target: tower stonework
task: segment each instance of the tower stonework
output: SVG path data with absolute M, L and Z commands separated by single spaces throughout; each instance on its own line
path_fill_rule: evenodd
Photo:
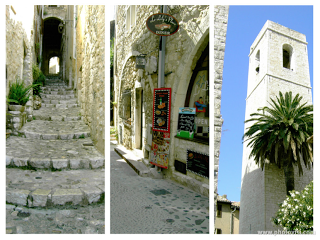
M 259 107 L 269 106 L 270 98 L 274 98 L 279 95 L 279 90 L 283 93 L 291 91 L 294 97 L 298 93 L 303 97 L 302 102 L 307 102 L 312 105 L 312 100 L 307 49 L 307 44 L 305 35 L 290 29 L 268 20 L 265 24 L 250 48 L 249 61 L 248 83 L 247 92 L 245 120 L 249 119 L 251 114 L 257 111 Z M 278 228 L 274 226 L 270 219 L 275 216 L 280 204 L 286 197 L 286 190 L 283 170 L 272 164 L 266 164 L 263 171 L 255 163 L 253 159 L 249 159 L 251 148 L 247 147 L 248 142 L 244 142 L 243 148 L 241 195 L 240 233 L 248 234 L 251 233 L 256 234 L 260 231 L 276 231 Z M 303 169 L 303 175 L 299 176 L 297 167 L 295 170 L 295 191 L 301 191 L 313 178 L 313 170 Z M 250 126 L 250 122 L 245 125 L 245 131 Z

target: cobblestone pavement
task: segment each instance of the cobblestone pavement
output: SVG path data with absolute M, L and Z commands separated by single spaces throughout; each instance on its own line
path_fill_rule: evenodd
M 63 209 L 34 209 L 22 207 L 15 207 L 17 206 L 6 204 L 6 233 L 9 234 L 105 234 L 105 216 L 104 205 L 92 205 L 84 207 L 71 207 Z
M 34 139 L 12 136 L 6 140 L 6 163 L 7 167 L 27 167 L 44 169 L 43 168 L 65 169 L 92 168 L 104 167 L 104 158 L 95 148 L 91 140 L 87 138 L 83 139 L 57 140 L 52 140 Z
M 61 80 L 49 80 L 44 88 L 43 103 L 40 110 L 34 110 L 34 120 L 26 123 L 19 131 L 19 136 L 11 136 L 6 139 L 6 230 L 7 234 L 34 233 L 42 234 L 47 233 L 81 233 L 88 234 L 105 232 L 105 218 L 104 209 L 105 185 L 104 156 L 98 152 L 91 140 L 88 126 L 80 119 L 80 108 L 76 102 L 73 90 L 69 90 Z
M 167 179 L 155 179 L 147 177 L 141 177 L 113 150 L 116 145 L 110 145 L 111 155 L 110 211 L 110 222 L 111 220 L 110 230 L 111 234 L 134 234 L 138 233 L 143 234 L 153 233 L 157 234 L 178 233 L 193 233 L 204 234 L 209 233 L 209 199 L 187 188 Z

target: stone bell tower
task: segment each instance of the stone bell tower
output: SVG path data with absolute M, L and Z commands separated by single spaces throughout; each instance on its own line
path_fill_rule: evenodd
M 312 100 L 307 49 L 307 44 L 305 35 L 290 29 L 268 20 L 265 24 L 260 32 L 251 46 L 249 56 L 249 66 L 245 120 L 249 119 L 251 114 L 261 107 L 267 106 L 270 97 L 278 96 L 279 91 L 286 92 L 292 91 L 294 97 L 297 93 L 303 96 L 302 102 L 307 102 L 312 105 Z M 279 205 L 286 197 L 286 190 L 283 170 L 272 164 L 267 164 L 263 171 L 255 163 L 249 156 L 251 149 L 247 146 L 248 142 L 244 142 L 243 147 L 241 197 L 240 228 L 240 233 L 250 234 L 251 233 L 255 234 L 259 231 L 272 231 L 277 229 L 270 220 L 272 216 L 274 217 Z M 299 177 L 298 170 L 295 168 L 295 190 L 300 191 L 313 179 L 313 175 L 312 170 L 303 169 L 303 176 Z M 248 127 L 253 123 L 247 123 L 244 130 Z

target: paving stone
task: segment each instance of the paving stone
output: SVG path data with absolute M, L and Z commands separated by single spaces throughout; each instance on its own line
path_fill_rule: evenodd
M 25 190 L 16 189 L 12 189 L 8 190 L 7 188 L 6 193 L 6 201 L 15 204 L 17 204 L 25 206 L 27 205 L 27 199 L 30 192 L 31 191 Z
M 63 169 L 68 168 L 68 161 L 69 163 L 68 159 L 52 159 L 53 168 L 56 169 Z
M 89 204 L 94 203 L 99 201 L 102 195 L 103 191 L 100 189 L 96 187 L 91 188 L 87 187 L 82 189 L 84 193 L 87 200 L 88 200 Z
M 52 201 L 54 205 L 64 205 L 67 203 L 71 203 L 74 205 L 78 205 L 82 203 L 83 199 L 83 195 L 80 189 L 57 189 L 52 196 Z
M 50 169 L 51 167 L 50 159 L 46 158 L 47 159 L 43 158 L 31 158 L 29 163 L 30 163 L 31 166 L 35 168 L 38 168 L 42 169 L 40 168 Z
M 33 206 L 39 207 L 43 207 L 47 206 L 47 202 L 49 194 L 50 194 L 51 190 L 41 189 L 36 189 L 32 194 L 33 202 Z
M 27 157 L 23 158 L 17 157 L 19 158 L 13 158 L 13 164 L 18 167 L 23 167 L 28 166 L 28 162 L 29 158 Z

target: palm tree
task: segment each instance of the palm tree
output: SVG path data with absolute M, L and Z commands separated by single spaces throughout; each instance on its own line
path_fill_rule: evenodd
M 249 127 L 242 138 L 249 142 L 247 146 L 251 146 L 252 148 L 249 158 L 253 157 L 255 163 L 263 169 L 265 163 L 275 163 L 279 168 L 284 170 L 287 195 L 289 195 L 289 191 L 294 190 L 294 165 L 299 167 L 299 176 L 303 174 L 302 162 L 309 170 L 313 162 L 313 147 L 312 142 L 307 141 L 313 134 L 313 106 L 306 103 L 300 104 L 302 97 L 298 94 L 292 99 L 292 92 L 283 94 L 279 91 L 279 98 L 277 95 L 276 100 L 271 99 L 270 107 L 265 107 L 258 109 L 258 113 L 254 113 L 250 115 L 252 118 L 245 121 L 245 123 L 250 122 L 255 122 Z

